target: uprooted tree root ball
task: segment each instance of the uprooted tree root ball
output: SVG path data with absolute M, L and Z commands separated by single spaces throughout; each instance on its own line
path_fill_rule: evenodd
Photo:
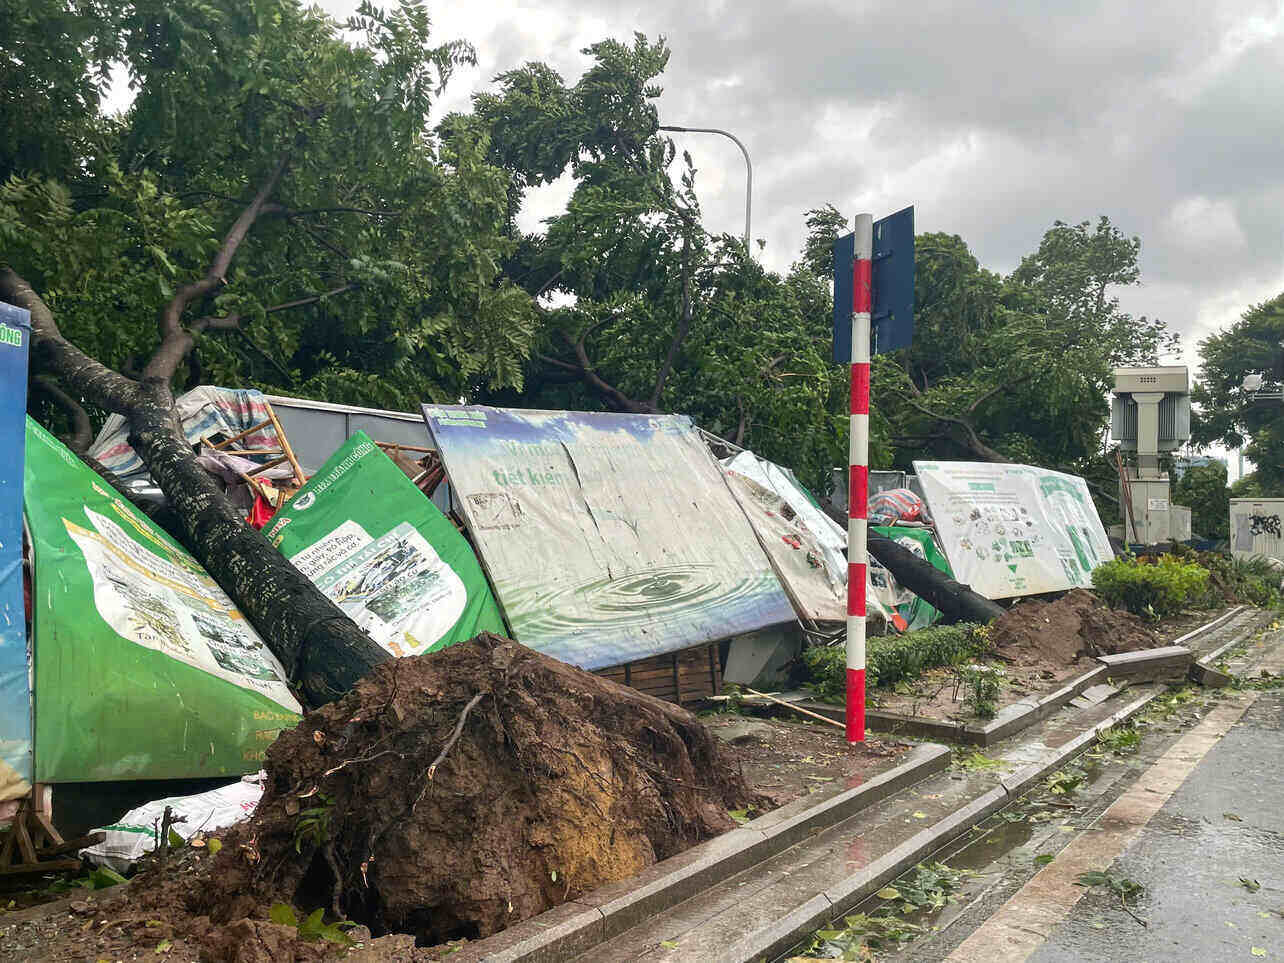
M 461 937 L 484 937 L 601 885 L 625 878 L 733 825 L 726 810 L 760 803 L 696 717 L 681 708 L 558 662 L 511 641 L 487 635 L 432 655 L 399 659 L 378 667 L 342 700 L 308 714 L 296 729 L 283 732 L 267 756 L 268 788 L 239 845 L 229 846 L 217 857 L 210 885 L 188 908 L 218 924 L 247 917 L 262 919 L 270 904 L 284 902 L 365 923 L 376 933 L 414 933 L 421 946 Z

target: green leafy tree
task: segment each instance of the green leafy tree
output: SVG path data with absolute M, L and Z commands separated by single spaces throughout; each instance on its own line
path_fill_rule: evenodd
M 960 237 L 943 234 L 920 235 L 916 242 L 916 330 L 912 347 L 874 360 L 875 405 L 885 410 L 898 465 L 908 468 L 914 457 L 1026 462 L 1084 474 L 1107 519 L 1116 515 L 1115 470 L 1103 446 L 1108 414 L 1106 401 L 1115 365 L 1153 362 L 1177 343 L 1162 322 L 1123 313 L 1112 291 L 1137 281 L 1138 239 L 1123 237 L 1105 217 L 1095 225 L 1054 223 L 1035 250 L 1008 278 L 983 268 Z
M 1241 448 L 1256 467 L 1251 480 L 1244 483 L 1244 495 L 1277 495 L 1284 492 L 1284 405 L 1277 399 L 1260 399 L 1242 387 L 1248 375 L 1263 375 L 1263 392 L 1280 392 L 1284 382 L 1284 294 L 1248 309 L 1234 325 L 1199 342 L 1201 362 L 1199 379 L 1191 395 L 1197 409 L 1192 430 L 1193 440 L 1201 445 L 1217 441 L 1232 449 Z
M 1226 466 L 1220 462 L 1211 462 L 1206 465 L 1194 466 L 1185 470 L 1182 475 L 1173 485 L 1172 502 L 1191 508 L 1192 531 L 1197 534 L 1216 539 L 1228 538 L 1229 532 L 1229 501 L 1231 493 L 1227 483 L 1228 475 Z
M 99 111 L 111 64 L 119 54 L 119 7 L 103 0 L 0 0 L 0 24 L 4 24 L 0 50 L 0 141 L 0 185 L 16 175 L 44 174 L 62 177 L 75 176 L 77 162 L 100 141 L 103 124 Z
M 642 413 L 679 411 L 731 442 L 793 465 L 810 484 L 819 485 L 846 450 L 845 371 L 829 362 L 831 302 L 825 241 L 808 242 L 813 253 L 784 276 L 762 269 L 736 237 L 713 235 L 703 227 L 693 160 L 661 135 L 655 103 L 669 52 L 665 43 L 635 36 L 631 44 L 608 40 L 585 49 L 594 64 L 572 85 L 543 64 L 529 64 L 499 76 L 497 92 L 476 96 L 472 115 L 448 117 L 442 129 L 460 132 L 481 127 L 490 145 L 489 159 L 509 172 L 510 225 L 528 189 L 569 173 L 576 183 L 565 213 L 549 220 L 544 234 L 520 236 L 506 272 L 542 303 L 541 343 L 531 362 L 523 390 L 479 390 L 477 398 L 538 407 L 593 408 Z M 830 208 L 826 229 L 832 237 L 843 217 Z
M 516 246 L 505 230 L 509 177 L 489 161 L 485 134 L 465 130 L 440 143 L 427 126 L 429 109 L 456 65 L 474 59 L 466 43 L 435 44 L 423 3 L 409 0 L 386 12 L 365 3 L 346 25 L 291 0 L 162 3 L 140 0 L 84 35 L 113 35 L 137 96 L 124 116 L 110 121 L 82 115 L 97 104 L 86 90 L 77 109 L 92 136 L 71 125 L 61 146 L 71 161 L 9 180 L 0 192 L 0 296 L 32 310 L 37 368 L 58 380 L 50 393 L 83 425 L 85 404 L 128 417 L 138 451 L 176 510 L 188 544 L 261 631 L 285 666 L 298 666 L 305 697 L 318 703 L 341 691 L 385 655 L 240 519 L 193 458 L 174 417 L 173 395 L 188 382 L 251 384 L 329 398 L 406 407 L 425 397 L 447 399 L 475 386 L 520 386 L 537 325 L 531 295 L 503 277 L 502 264 Z M 32 81 L 53 100 L 61 95 L 63 65 L 45 64 L 51 76 Z M 84 71 L 93 77 L 95 44 L 76 40 Z M 36 24 L 31 33 L 53 33 L 57 24 Z

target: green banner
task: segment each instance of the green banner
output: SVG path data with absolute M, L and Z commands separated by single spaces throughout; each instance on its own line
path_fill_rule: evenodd
M 356 432 L 275 517 L 264 532 L 271 542 L 380 645 L 397 657 L 434 651 L 471 638 L 484 631 L 506 634 L 498 607 L 472 548 L 451 522 L 363 432 Z
M 236 607 L 191 555 L 125 500 L 43 428 L 27 418 L 24 508 L 34 550 L 33 620 L 36 781 L 61 782 L 233 775 L 257 770 L 279 730 L 297 723 L 301 709 L 287 687 L 286 673 Z
M 871 526 L 871 531 L 895 541 L 903 547 L 929 562 L 937 569 L 952 577 L 952 571 L 946 558 L 938 549 L 932 534 L 929 530 L 904 527 Z M 940 615 L 939 611 L 921 598 L 905 589 L 896 592 L 895 609 L 908 622 L 905 631 L 912 631 L 930 626 L 936 622 Z M 890 573 L 883 572 L 890 579 Z

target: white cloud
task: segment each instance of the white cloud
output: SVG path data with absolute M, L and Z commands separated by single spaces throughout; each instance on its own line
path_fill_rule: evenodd
M 1246 246 L 1247 240 L 1238 220 L 1234 207 L 1228 199 L 1214 200 L 1201 195 L 1181 199 L 1172 208 L 1163 225 L 1169 243 L 1190 253 L 1207 257 L 1210 253 L 1219 258 L 1237 252 Z

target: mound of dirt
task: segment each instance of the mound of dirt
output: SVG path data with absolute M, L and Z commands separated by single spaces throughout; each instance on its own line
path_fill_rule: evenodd
M 508 640 L 486 635 L 431 655 L 399 659 L 381 665 L 340 701 L 308 714 L 296 729 L 283 732 L 267 755 L 268 787 L 254 816 L 211 862 L 208 884 L 188 900 L 187 911 L 217 926 L 248 919 L 260 930 L 272 904 L 282 902 L 367 924 L 374 933 L 413 933 L 420 945 L 486 936 L 608 882 L 619 880 L 734 825 L 726 810 L 769 803 L 751 791 L 703 725 L 686 710 L 560 663 Z M 201 940 L 214 958 L 227 958 L 209 937 Z
M 1136 616 L 1125 611 L 1112 610 L 1087 590 L 1075 589 L 1053 602 L 1030 600 L 1020 602 L 991 625 L 990 632 L 999 656 L 1019 666 L 1057 671 L 1072 667 L 1091 657 L 1152 648 L 1162 644 L 1158 634 Z

